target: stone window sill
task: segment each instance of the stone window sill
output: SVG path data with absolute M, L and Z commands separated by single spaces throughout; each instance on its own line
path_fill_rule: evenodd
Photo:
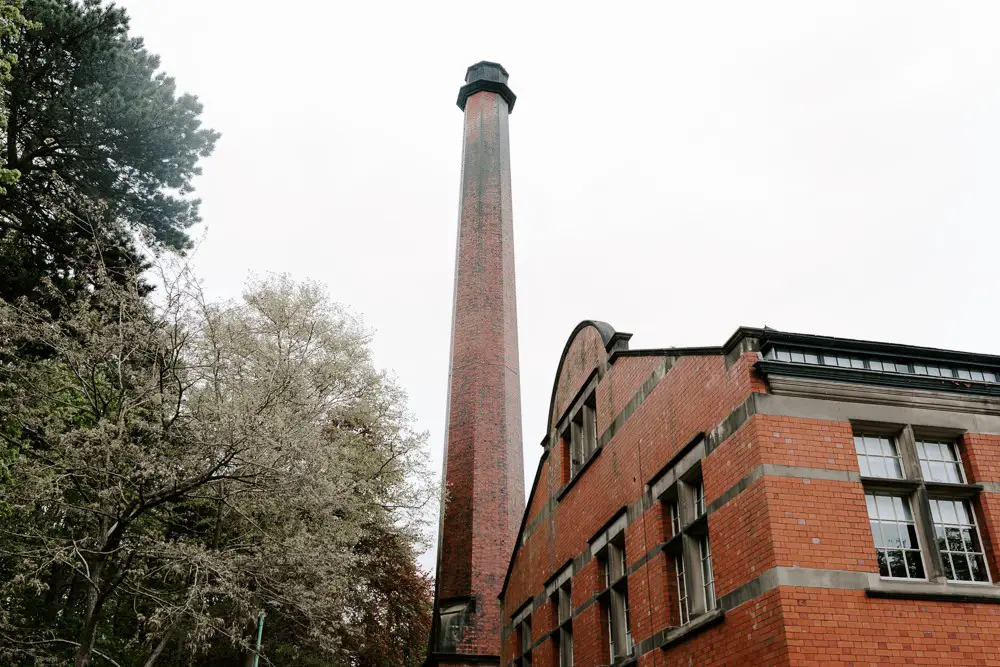
M 720 608 L 711 611 L 701 615 L 683 626 L 675 628 L 666 633 L 662 641 L 659 646 L 660 649 L 666 650 L 711 627 L 723 621 L 725 617 L 724 611 Z
M 899 582 L 877 579 L 865 591 L 867 597 L 877 598 L 909 599 L 933 601 L 970 602 L 1000 604 L 1000 586 L 984 583 L 957 583 L 951 582 L 941 583 L 920 581 L 912 582 Z

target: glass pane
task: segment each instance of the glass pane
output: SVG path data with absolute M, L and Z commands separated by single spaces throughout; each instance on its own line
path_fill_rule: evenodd
M 943 568 L 947 579 L 951 580 L 955 579 L 954 573 L 954 569 L 949 554 L 946 553 L 942 554 Z
M 892 498 L 896 513 L 896 519 L 901 520 L 912 521 L 912 517 L 910 513 L 909 503 L 904 503 L 902 498 L 897 497 Z
M 947 527 L 946 532 L 948 551 L 963 551 L 963 538 L 960 529 L 952 527 Z
M 867 454 L 867 450 L 864 437 L 858 436 L 854 436 L 854 442 L 856 450 L 858 454 Z
M 967 379 L 965 380 L 971 379 L 971 375 L 969 369 L 957 369 L 957 374 L 960 379 Z
M 882 362 L 878 360 L 869 360 L 869 366 L 870 370 L 879 371 L 883 370 Z
M 914 364 L 914 374 L 925 375 L 927 374 L 927 369 L 925 365 Z
M 857 369 L 864 369 L 865 367 L 864 360 L 857 358 L 851 358 L 851 367 Z
M 927 366 L 927 373 L 929 376 L 940 377 L 941 375 L 941 368 L 934 366 Z
M 877 518 L 876 506 L 874 496 L 867 494 L 865 495 L 866 501 L 867 509 L 869 517 L 873 518 Z
M 805 362 L 811 364 L 818 364 L 819 360 L 818 355 L 814 353 L 805 353 L 804 358 L 805 356 Z
M 939 501 L 931 499 L 930 502 L 932 518 L 935 523 L 940 523 L 940 512 L 938 502 Z
M 903 475 L 901 467 L 901 461 L 897 458 L 893 458 L 891 459 L 886 459 L 889 468 L 888 472 L 891 477 L 899 478 L 903 478 Z
M 943 523 L 957 523 L 958 518 L 954 501 L 938 501 L 941 514 L 941 519 Z
M 859 456 L 859 462 L 860 474 L 867 477 L 873 476 L 868 462 L 868 457 L 864 456 Z
M 786 350 L 776 350 L 776 355 L 778 360 L 787 362 L 790 361 L 790 353 Z
M 902 551 L 897 550 L 887 551 L 891 576 L 896 577 L 907 577 L 907 570 Z
M 962 483 L 962 478 L 961 473 L 959 467 L 957 463 L 952 463 L 947 466 L 947 481 L 954 483 Z
M 972 524 L 968 503 L 964 501 L 962 502 L 954 502 L 953 506 L 956 510 L 958 522 L 963 524 L 970 525 Z
M 880 527 L 882 522 L 874 521 L 870 521 L 870 524 L 874 543 L 877 548 L 885 547 L 885 542 Z
M 832 355 L 825 354 L 822 356 L 823 364 L 828 365 L 835 366 L 838 364 L 837 357 Z
M 954 569 L 955 579 L 961 581 L 972 581 L 972 575 L 969 563 L 966 557 L 961 554 L 952 554 L 952 561 Z
M 794 351 L 790 352 L 790 362 L 799 363 L 805 363 L 805 358 L 804 354 L 800 351 Z
M 893 457 L 897 456 L 895 445 L 893 441 L 888 438 L 878 438 L 877 440 L 881 448 L 882 455 L 888 457 Z
M 904 533 L 904 539 L 903 546 L 907 548 L 916 549 L 918 545 L 915 527 L 913 524 L 907 524 L 902 532 Z
M 884 577 L 892 576 L 891 575 L 888 564 L 888 560 L 886 557 L 886 552 L 879 550 L 876 555 L 879 567 L 880 575 Z
M 894 512 L 892 506 L 892 498 L 888 496 L 876 496 L 876 501 L 879 517 L 885 519 L 894 519 Z
M 930 469 L 930 473 L 929 480 L 932 481 L 942 481 L 940 482 L 948 481 L 948 473 L 945 464 L 939 461 L 932 461 L 929 463 Z
M 973 532 L 972 529 L 966 528 L 961 530 L 961 534 L 962 550 L 969 552 L 974 552 L 979 550 L 976 544 L 977 541 Z
M 882 527 L 884 539 L 886 540 L 886 547 L 892 549 L 899 549 L 903 547 L 903 541 L 900 530 L 901 526 L 897 523 L 884 523 Z
M 871 472 L 871 476 L 876 477 L 888 477 L 888 472 L 885 463 L 885 459 L 881 457 L 870 457 L 868 460 Z
M 980 370 L 972 370 L 971 373 L 972 379 L 978 381 L 985 381 L 984 373 Z
M 915 578 L 924 578 L 925 576 L 922 564 L 922 560 L 918 551 L 908 551 L 906 555 L 907 564 L 909 572 L 909 576 Z
M 928 480 L 932 480 L 931 479 L 929 464 L 925 461 L 921 460 L 920 465 L 921 469 L 921 473 L 924 478 Z
M 974 581 L 981 581 L 983 582 L 988 581 L 988 576 L 985 562 L 982 555 L 976 554 L 971 556 L 971 563 L 973 578 Z
M 988 372 L 984 372 L 984 378 L 986 382 L 996 383 L 998 375 L 994 372 L 990 372 L 986 371 Z

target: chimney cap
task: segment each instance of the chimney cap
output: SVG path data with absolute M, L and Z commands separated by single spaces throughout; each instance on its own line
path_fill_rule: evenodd
M 460 109 L 465 110 L 466 103 L 469 97 L 478 92 L 494 92 L 504 98 L 508 105 L 508 112 L 512 111 L 515 102 L 516 96 L 507 84 L 509 75 L 506 69 L 499 63 L 487 61 L 481 61 L 468 67 L 465 78 L 466 84 L 460 89 L 457 102 Z

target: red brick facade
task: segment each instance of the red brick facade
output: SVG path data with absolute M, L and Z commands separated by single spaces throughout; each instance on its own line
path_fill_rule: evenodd
M 523 664 L 524 633 L 530 634 L 530 664 L 540 667 L 558 666 L 559 617 L 552 591 L 553 578 L 571 568 L 573 666 L 610 665 L 609 616 L 612 604 L 605 580 L 602 532 L 625 511 L 624 562 L 627 569 L 627 629 L 635 650 L 617 663 L 644 665 L 790 665 L 909 664 L 1000 665 L 1000 587 L 993 583 L 962 583 L 941 575 L 925 533 L 919 533 L 926 576 L 910 582 L 880 577 L 865 492 L 911 499 L 915 514 L 922 496 L 968 499 L 974 509 L 992 582 L 1000 579 L 1000 369 L 991 383 L 958 382 L 959 370 L 948 370 L 955 382 L 908 375 L 877 374 L 862 342 L 803 338 L 796 344 L 845 347 L 859 359 L 853 368 L 769 361 L 762 354 L 777 334 L 743 329 L 723 348 L 623 351 L 607 325 L 585 323 L 570 338 L 554 385 L 549 433 L 501 596 L 503 629 L 501 665 Z M 956 444 L 968 483 L 948 485 L 904 479 L 881 480 L 861 476 L 854 434 L 871 427 L 898 434 L 901 452 L 907 437 L 946 439 Z M 707 530 L 716 609 L 708 609 L 709 592 L 701 591 L 704 609 L 681 622 L 675 559 Z M 589 395 L 596 401 L 597 449 L 573 476 L 565 426 Z M 691 535 L 675 538 L 667 508 L 671 493 L 687 493 L 692 484 L 703 484 L 705 512 L 692 514 Z M 874 354 L 921 360 L 936 354 L 944 364 L 1000 368 L 997 358 L 869 343 Z M 916 530 L 935 530 L 917 519 Z M 529 620 L 515 628 L 515 617 Z

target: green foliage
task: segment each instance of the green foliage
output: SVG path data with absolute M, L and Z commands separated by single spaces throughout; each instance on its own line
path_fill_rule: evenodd
M 174 80 L 159 71 L 159 58 L 145 50 L 142 39 L 128 36 L 128 17 L 123 9 L 94 0 L 26 0 L 23 10 L 26 21 L 5 23 L 6 30 L 0 36 L 0 52 L 9 58 L 9 77 L 3 85 L 2 110 L 8 121 L 0 137 L 0 165 L 11 174 L 18 172 L 20 178 L 4 177 L 8 192 L 0 196 L 0 260 L 22 267 L 20 274 L 0 278 L 0 297 L 10 300 L 32 292 L 43 278 L 63 279 L 72 274 L 80 258 L 79 223 L 59 208 L 69 201 L 89 200 L 107 208 L 95 234 L 107 249 L 115 242 L 119 253 L 136 257 L 130 241 L 118 228 L 131 231 L 155 248 L 182 250 L 191 246 L 186 230 L 198 220 L 198 201 L 191 197 L 193 177 L 200 173 L 199 160 L 212 152 L 218 134 L 200 126 L 202 107 L 193 95 L 178 95 Z
M 20 0 L 0 0 L 0 85 L 6 86 L 11 79 L 11 70 L 17 61 L 17 55 L 10 50 L 20 39 L 22 31 L 38 27 L 29 21 L 22 14 Z M 6 186 L 13 184 L 20 176 L 18 169 L 0 168 L 0 196 L 7 193 Z M 0 131 L 6 130 L 7 125 L 6 112 L 0 109 Z

